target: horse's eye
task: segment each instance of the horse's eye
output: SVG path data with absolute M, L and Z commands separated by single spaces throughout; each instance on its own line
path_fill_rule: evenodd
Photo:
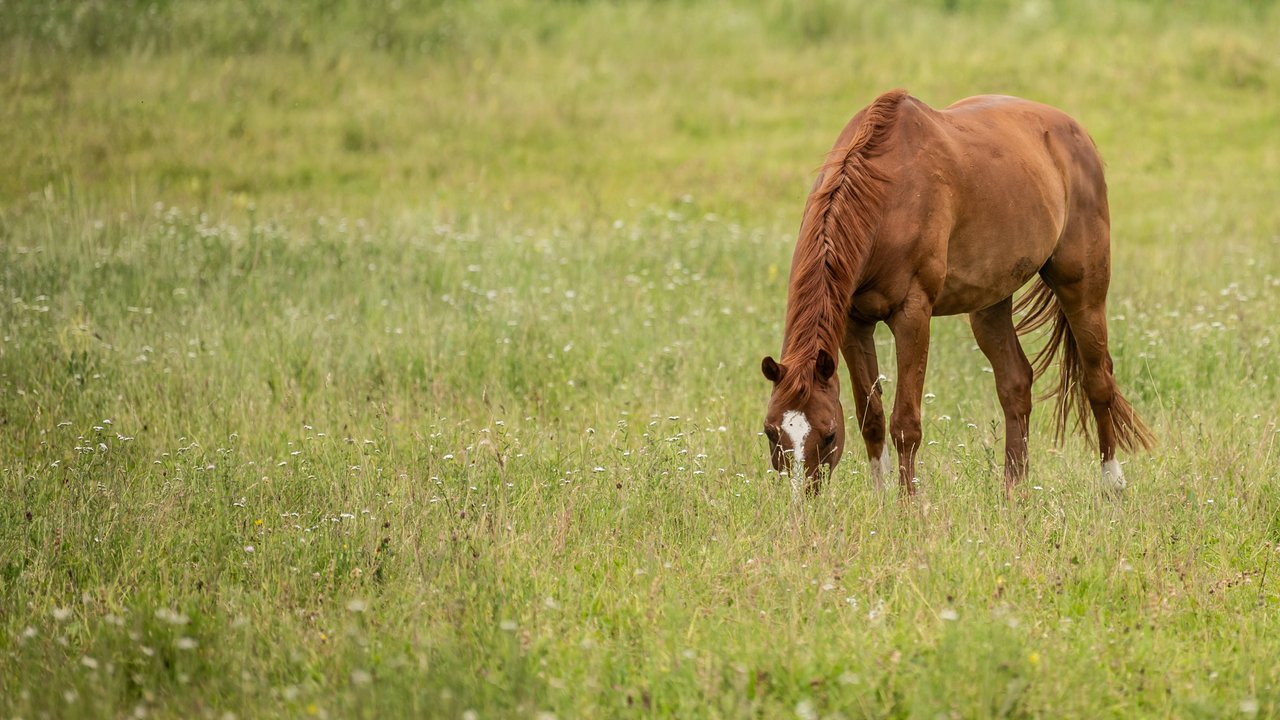
M 778 429 L 768 426 L 763 429 L 766 435 L 771 442 L 776 444 L 779 440 Z
M 836 432 L 831 432 L 824 436 L 822 440 L 825 446 L 830 446 L 835 443 L 836 436 Z

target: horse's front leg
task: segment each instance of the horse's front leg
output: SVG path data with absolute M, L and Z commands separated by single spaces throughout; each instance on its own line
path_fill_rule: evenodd
M 921 403 L 928 356 L 931 311 L 931 303 L 921 295 L 911 295 L 900 308 L 891 315 L 887 322 L 894 335 L 897 358 L 898 382 L 890 425 L 890 432 L 898 453 L 900 484 L 906 494 L 914 494 L 918 480 L 915 474 L 916 455 L 922 439 L 921 422 Z
M 874 338 L 875 322 L 850 322 L 845 335 L 842 348 L 849 372 L 853 393 L 853 401 L 860 430 L 867 452 L 874 486 L 878 489 L 884 488 L 884 474 L 890 471 L 884 414 L 881 397 L 882 393 Z

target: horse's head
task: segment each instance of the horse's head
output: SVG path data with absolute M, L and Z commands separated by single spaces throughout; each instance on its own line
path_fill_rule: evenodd
M 817 492 L 823 469 L 829 474 L 840 461 L 845 439 L 844 415 L 839 398 L 839 386 L 834 358 L 825 350 L 819 350 L 816 359 L 809 363 L 799 362 L 786 366 L 769 357 L 763 358 L 762 372 L 774 385 L 766 413 L 764 429 L 770 443 L 770 457 L 773 469 L 790 478 L 794 497 L 799 497 L 801 490 Z

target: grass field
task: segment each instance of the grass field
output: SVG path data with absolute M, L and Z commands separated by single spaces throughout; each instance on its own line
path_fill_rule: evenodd
M 382 2 L 0 2 L 0 673 L 0 718 L 123 717 L 1194 717 L 1280 717 L 1280 358 L 1280 11 L 1272 2 L 809 2 Z M 1000 412 L 991 376 L 962 318 L 935 320 L 918 501 L 872 491 L 860 452 L 851 452 L 824 493 L 798 507 L 766 466 L 760 357 L 778 351 L 790 253 L 811 176 L 847 117 L 881 91 L 901 85 L 935 107 L 981 91 L 1018 94 L 1065 108 L 1090 129 L 1108 163 L 1113 218 L 1112 349 L 1120 385 L 1161 441 L 1153 454 L 1124 457 L 1130 490 L 1119 500 L 1102 494 L 1091 445 L 1079 437 L 1052 448 L 1049 411 L 1033 416 L 1031 474 L 1022 498 L 1002 499 Z M 888 332 L 880 331 L 882 367 L 892 367 Z

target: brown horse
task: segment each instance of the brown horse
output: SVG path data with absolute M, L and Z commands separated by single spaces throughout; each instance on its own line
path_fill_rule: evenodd
M 793 492 L 816 491 L 821 469 L 834 469 L 844 449 L 844 418 L 836 375 L 838 350 L 849 366 L 856 413 L 877 487 L 889 463 L 874 336 L 875 323 L 884 321 L 893 332 L 899 369 L 889 432 L 898 452 L 899 481 L 907 494 L 915 491 L 916 454 L 921 441 L 920 409 L 932 316 L 967 313 L 978 345 L 991 364 L 1006 425 L 1004 484 L 1008 493 L 1026 473 L 1032 383 L 1060 356 L 1057 390 L 1057 440 L 1062 440 L 1073 409 L 1086 432 L 1086 406 L 1096 422 L 1103 479 L 1118 489 L 1125 486 L 1115 449 L 1151 448 L 1153 437 L 1116 388 L 1107 342 L 1106 299 L 1110 276 L 1109 210 L 1102 164 L 1094 143 L 1077 122 L 1057 109 L 1014 97 L 978 95 L 937 111 L 899 89 L 882 95 L 852 118 L 831 150 L 808 200 L 792 262 L 781 361 L 764 357 L 761 370 L 774 385 L 764 422 L 774 469 L 790 476 Z M 1017 336 L 1052 322 L 1052 335 L 1032 365 L 1022 350 Z M 1038 274 L 1037 283 L 1014 307 L 1013 293 Z M 1014 309 L 1026 313 L 1015 329 Z

